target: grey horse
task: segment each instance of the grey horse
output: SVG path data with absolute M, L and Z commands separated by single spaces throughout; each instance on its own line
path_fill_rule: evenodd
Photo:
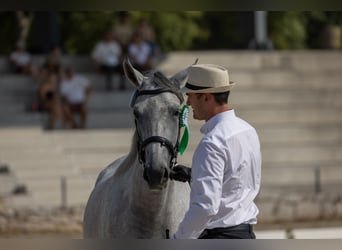
M 187 76 L 186 69 L 169 78 L 157 71 L 144 76 L 138 71 L 126 60 L 123 64 L 126 76 L 137 89 L 131 101 L 131 105 L 135 119 L 136 127 L 133 137 L 131 149 L 127 156 L 121 157 L 112 163 L 99 174 L 94 188 L 87 203 L 84 215 L 83 234 L 85 238 L 167 238 L 167 234 L 173 235 L 189 206 L 189 195 L 190 189 L 188 184 L 174 181 L 169 179 L 170 169 L 176 162 L 177 152 L 177 146 L 180 131 L 179 120 L 179 112 L 183 97 L 179 92 L 179 88 L 185 83 Z

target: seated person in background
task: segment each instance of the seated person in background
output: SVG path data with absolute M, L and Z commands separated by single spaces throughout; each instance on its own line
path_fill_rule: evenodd
M 103 39 L 96 44 L 91 54 L 92 59 L 94 60 L 100 71 L 104 73 L 106 77 L 106 89 L 111 92 L 112 88 L 112 78 L 114 74 L 120 74 L 120 89 L 125 89 L 125 84 L 122 65 L 121 66 L 122 58 L 122 50 L 120 45 L 114 38 L 112 32 L 106 32 Z
M 58 82 L 61 79 L 63 70 L 62 59 L 62 53 L 61 48 L 57 45 L 55 45 L 50 51 L 46 57 L 45 61 L 43 65 L 43 68 L 47 69 L 48 71 L 56 74 L 58 78 Z
M 45 79 L 41 81 L 39 88 L 39 97 L 41 101 L 43 108 L 43 110 L 47 112 L 48 114 L 48 123 L 46 129 L 54 129 L 55 123 L 57 119 L 60 115 L 60 102 L 58 94 L 57 76 L 53 73 L 49 72 L 51 73 L 48 73 Z
M 13 68 L 14 72 L 19 73 L 31 74 L 32 70 L 32 56 L 26 51 L 24 42 L 20 41 L 19 41 L 16 46 L 16 50 L 11 53 L 9 57 L 9 61 L 10 63 Z
M 148 71 L 152 69 L 152 53 L 151 48 L 148 43 L 144 40 L 142 35 L 140 32 L 136 32 L 134 35 L 132 42 L 129 46 L 128 50 L 128 54 L 131 61 L 134 67 L 140 71 L 144 72 Z
M 65 71 L 65 77 L 62 79 L 60 87 L 60 94 L 62 99 L 62 103 L 63 117 L 65 127 L 78 128 L 85 128 L 87 119 L 87 101 L 89 97 L 91 92 L 91 88 L 89 80 L 81 75 L 77 75 L 72 68 L 67 68 Z M 75 113 L 80 115 L 80 123 L 77 123 L 75 117 L 74 118 Z

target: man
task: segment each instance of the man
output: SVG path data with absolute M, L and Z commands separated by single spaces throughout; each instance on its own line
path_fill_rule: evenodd
M 190 206 L 173 238 L 178 239 L 193 238 L 230 239 L 234 238 L 251 239 L 255 238 L 252 225 L 257 223 L 257 216 L 259 211 L 254 202 L 260 188 L 261 168 L 261 156 L 258 136 L 254 128 L 246 122 L 236 116 L 234 111 L 228 104 L 228 97 L 234 83 L 229 81 L 229 75 L 227 69 L 218 65 L 206 64 L 200 64 L 189 67 L 188 81 L 182 91 L 188 96 L 187 104 L 193 108 L 193 119 L 204 120 L 205 123 L 200 130 L 204 135 L 193 155 L 192 169 L 179 165 L 174 168 L 170 178 L 182 181 L 191 180 Z
M 91 88 L 90 83 L 88 79 L 80 75 L 75 75 L 73 68 L 66 68 L 65 73 L 66 77 L 62 80 L 61 84 L 60 89 L 62 100 L 63 117 L 64 117 L 65 126 L 71 126 L 71 128 L 85 128 L 86 124 L 87 116 L 87 106 L 86 108 L 87 101 L 91 93 Z M 78 113 L 80 116 L 80 123 L 77 123 L 74 117 L 74 113 Z

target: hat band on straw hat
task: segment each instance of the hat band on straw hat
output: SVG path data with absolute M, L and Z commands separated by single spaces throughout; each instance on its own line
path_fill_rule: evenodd
M 187 82 L 185 86 L 187 88 L 191 90 L 200 90 L 212 88 L 213 87 L 206 87 L 198 86 L 191 84 Z

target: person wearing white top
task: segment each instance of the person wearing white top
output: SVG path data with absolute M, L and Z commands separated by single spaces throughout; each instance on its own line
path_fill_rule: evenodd
M 11 53 L 9 57 L 9 61 L 13 68 L 16 73 L 25 73 L 30 74 L 32 70 L 32 57 L 30 53 L 26 51 L 23 42 L 19 42 L 18 41 L 16 50 Z
M 65 69 L 66 77 L 61 81 L 60 86 L 60 94 L 62 98 L 62 106 L 65 126 L 71 125 L 71 128 L 85 128 L 87 117 L 87 109 L 86 104 L 91 92 L 91 88 L 89 80 L 85 77 L 74 73 L 73 69 L 69 68 Z M 77 123 L 74 117 L 75 112 L 80 115 L 80 124 Z
M 112 88 L 112 79 L 114 74 L 120 75 L 120 88 L 122 91 L 125 87 L 125 82 L 123 78 L 123 70 L 121 65 L 122 57 L 122 49 L 120 45 L 114 38 L 112 32 L 106 32 L 103 39 L 96 44 L 91 54 L 92 59 L 93 59 L 101 71 L 105 74 L 106 78 L 106 89 L 111 92 Z
M 228 106 L 228 96 L 235 83 L 229 81 L 228 70 L 218 65 L 206 64 L 192 65 L 189 69 L 188 81 L 181 91 L 188 96 L 187 105 L 192 106 L 194 119 L 206 121 L 200 130 L 204 134 L 193 156 L 191 169 L 181 165 L 175 166 L 171 173 L 171 179 L 183 181 L 189 179 L 191 188 L 189 208 L 173 237 L 177 239 L 189 239 L 193 238 L 212 239 L 255 239 L 252 224 L 256 224 L 259 211 L 254 201 L 260 189 L 261 171 L 261 160 L 260 143 L 256 130 L 249 124 L 235 115 L 235 111 Z
M 133 42 L 129 45 L 128 50 L 128 55 L 134 67 L 140 71 L 144 72 L 148 71 L 152 69 L 152 61 L 151 63 L 152 56 L 152 52 L 151 48 L 148 43 L 144 40 L 142 34 L 138 32 L 136 32 L 133 38 Z

